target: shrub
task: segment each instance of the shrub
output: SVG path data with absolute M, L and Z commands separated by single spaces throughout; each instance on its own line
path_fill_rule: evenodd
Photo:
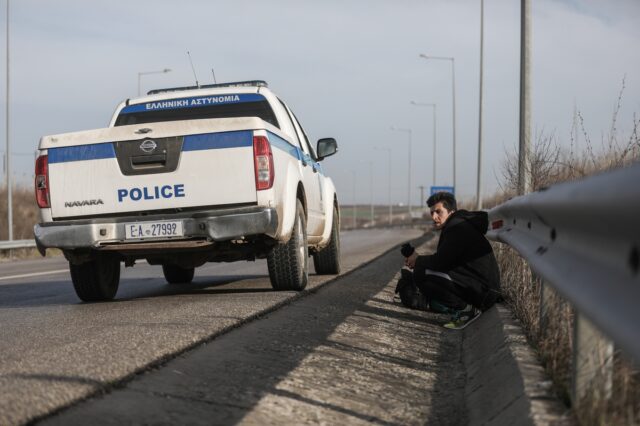
M 545 301 L 545 316 L 540 316 L 541 280 L 533 274 L 526 263 L 512 248 L 495 243 L 495 251 L 501 270 L 505 299 L 515 315 L 519 318 L 530 341 L 537 350 L 542 362 L 553 381 L 559 395 L 566 403 L 570 404 L 574 315 L 572 305 L 553 292 Z M 639 121 L 634 114 L 629 136 L 621 139 L 617 127 L 617 122 L 622 103 L 624 80 L 613 112 L 612 124 L 608 134 L 603 136 L 600 147 L 596 149 L 585 129 L 583 116 L 577 111 L 572 131 L 569 152 L 560 150 L 556 134 L 543 132 L 537 135 L 532 146 L 527 167 L 531 174 L 532 190 L 536 191 L 556 183 L 578 179 L 593 174 L 626 166 L 640 160 L 640 140 L 638 134 Z M 595 398 L 596 392 L 587 392 L 587 400 L 580 401 L 576 415 L 580 422 L 587 425 L 636 424 L 640 421 L 640 373 L 618 350 L 613 359 L 613 386 L 610 399 Z M 485 202 L 487 206 L 496 205 L 517 194 L 518 166 L 517 149 L 516 154 L 507 151 L 502 170 L 501 192 Z M 586 149 L 580 153 L 574 152 L 578 133 L 584 138 Z M 602 384 L 595 383 L 594 388 Z

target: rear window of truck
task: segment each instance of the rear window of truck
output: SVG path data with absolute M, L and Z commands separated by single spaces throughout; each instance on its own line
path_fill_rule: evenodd
M 267 100 L 263 100 L 232 103 L 219 103 L 208 105 L 192 104 L 193 99 L 197 100 L 200 98 L 191 98 L 184 100 L 173 100 L 128 106 L 122 109 L 115 122 L 115 126 L 119 126 L 159 122 L 219 118 L 257 117 L 279 128 L 278 122 L 272 109 Z M 184 101 L 185 105 L 174 108 L 163 106 L 175 104 L 179 105 L 179 101 Z

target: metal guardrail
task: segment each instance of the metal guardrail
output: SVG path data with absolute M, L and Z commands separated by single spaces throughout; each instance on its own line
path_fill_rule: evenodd
M 4 241 L 0 241 L 0 250 L 20 249 L 27 248 L 35 248 L 36 246 L 35 240 L 32 239 L 28 240 L 20 240 Z
M 490 228 L 487 237 L 510 245 L 526 259 L 533 271 L 572 303 L 578 311 L 596 325 L 599 329 L 636 360 L 640 360 L 640 310 L 638 306 L 640 299 L 640 164 L 573 182 L 556 185 L 546 190 L 515 198 L 489 211 Z

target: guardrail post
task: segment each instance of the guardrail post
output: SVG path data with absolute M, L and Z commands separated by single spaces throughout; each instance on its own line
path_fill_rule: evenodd
M 548 321 L 548 311 L 554 294 L 553 290 L 548 286 L 544 280 L 540 279 L 539 300 L 538 314 L 539 316 L 539 328 L 541 335 L 544 335 Z
M 612 395 L 613 381 L 613 364 L 614 348 L 613 343 L 609 340 L 584 316 L 576 311 L 574 317 L 573 367 L 572 378 L 572 400 L 575 407 L 579 406 L 583 403 L 591 404 L 610 399 Z

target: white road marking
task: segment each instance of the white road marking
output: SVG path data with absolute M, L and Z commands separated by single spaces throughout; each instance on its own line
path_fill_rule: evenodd
M 57 274 L 65 272 L 69 272 L 69 269 L 60 269 L 62 270 L 57 270 L 41 272 L 25 274 L 16 275 L 10 276 L 0 277 L 0 281 L 6 280 L 23 278 L 40 276 L 52 274 Z
M 0 277 L 0 281 L 5 281 L 5 280 L 25 278 L 32 277 L 48 275 L 58 274 L 66 272 L 70 272 L 68 268 L 66 269 L 62 269 L 58 270 L 48 271 L 33 273 L 24 274 Z M 146 259 L 141 259 L 136 261 L 137 264 L 148 264 Z

